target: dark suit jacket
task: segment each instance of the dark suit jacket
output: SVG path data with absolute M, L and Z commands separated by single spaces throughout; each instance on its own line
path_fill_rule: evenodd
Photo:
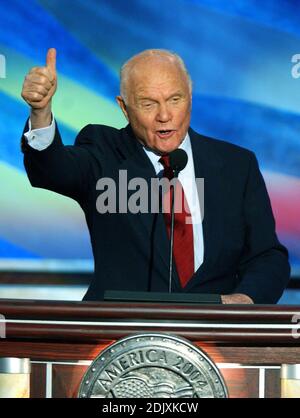
M 168 239 L 162 214 L 140 213 L 114 213 L 98 214 L 95 201 L 101 192 L 96 189 L 96 181 L 103 177 L 113 178 L 118 185 L 119 170 L 127 170 L 128 180 L 140 176 L 149 183 L 156 174 L 150 161 L 129 126 L 120 130 L 100 125 L 88 125 L 78 134 L 74 146 L 63 146 L 57 127 L 54 141 L 46 150 L 38 151 L 31 148 L 23 137 L 22 146 L 26 170 L 32 186 L 51 190 L 75 199 L 84 211 L 91 238 L 95 264 L 95 276 L 85 296 L 85 300 L 101 300 L 105 290 L 158 291 L 168 291 Z M 229 294 L 234 292 L 247 294 L 257 303 L 276 303 L 287 284 L 290 272 L 287 251 L 278 241 L 275 231 L 275 224 L 265 185 L 253 153 L 240 147 L 221 141 L 202 136 L 190 129 L 190 134 L 196 178 L 204 178 L 205 191 L 203 231 L 204 237 L 204 261 L 186 287 L 182 289 L 175 268 L 173 278 L 173 292 L 180 292 Z

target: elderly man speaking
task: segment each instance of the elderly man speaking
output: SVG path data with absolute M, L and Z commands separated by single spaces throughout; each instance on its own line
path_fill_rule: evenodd
M 170 221 L 170 212 L 162 210 L 171 195 L 161 194 L 161 203 L 159 212 L 150 210 L 131 211 L 118 201 L 115 210 L 99 211 L 99 186 L 101 179 L 110 179 L 120 194 L 126 192 L 120 174 L 125 175 L 127 180 L 142 179 L 150 186 L 146 194 L 151 193 L 152 180 L 163 177 L 171 180 L 174 175 L 170 162 L 173 151 L 179 149 L 186 153 L 187 163 L 178 176 L 176 191 L 181 192 L 182 211 L 176 211 L 174 221 L 173 271 L 171 291 L 179 293 L 220 293 L 223 303 L 277 303 L 289 279 L 290 270 L 287 251 L 278 241 L 275 230 L 275 224 L 267 191 L 254 154 L 243 148 L 198 134 L 190 126 L 192 99 L 192 83 L 182 59 L 174 53 L 164 50 L 146 50 L 129 59 L 121 69 L 120 94 L 116 99 L 129 124 L 121 130 L 102 125 L 88 125 L 80 131 L 73 146 L 64 146 L 51 109 L 51 102 L 57 88 L 56 49 L 50 48 L 47 54 L 45 67 L 33 67 L 26 77 L 23 85 L 22 96 L 30 107 L 30 117 L 25 127 L 22 142 L 25 167 L 32 186 L 48 189 L 75 199 L 84 211 L 90 234 L 95 264 L 94 278 L 85 296 L 84 300 L 102 300 L 105 290 L 157 292 L 168 292 Z M 202 205 L 196 179 L 204 179 L 204 199 Z M 134 197 L 132 188 L 128 187 L 126 194 L 128 201 Z

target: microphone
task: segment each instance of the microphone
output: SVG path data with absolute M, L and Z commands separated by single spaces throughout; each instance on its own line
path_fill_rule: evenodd
M 186 166 L 188 161 L 188 157 L 186 152 L 181 149 L 177 149 L 175 150 L 169 154 L 169 158 L 170 166 L 174 173 L 174 177 L 177 177 L 180 171 L 182 171 Z
M 173 260 L 173 256 L 174 234 L 174 218 L 175 220 L 174 211 L 174 198 L 176 191 L 176 186 L 177 180 L 174 187 L 172 185 L 170 186 L 173 190 L 171 202 L 171 222 L 170 233 L 169 256 L 169 293 L 173 292 L 172 291 L 172 282 Z M 180 171 L 181 171 L 186 167 L 188 160 L 187 153 L 181 149 L 177 149 L 172 152 L 169 155 L 170 168 L 172 169 L 174 174 L 174 178 L 177 178 Z

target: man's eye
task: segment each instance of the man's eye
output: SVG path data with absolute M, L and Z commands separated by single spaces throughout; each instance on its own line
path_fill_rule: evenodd
M 174 97 L 171 99 L 172 103 L 176 103 L 179 102 L 180 98 L 181 97 Z

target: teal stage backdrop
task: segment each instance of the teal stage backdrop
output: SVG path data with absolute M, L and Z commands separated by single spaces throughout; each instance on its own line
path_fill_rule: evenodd
M 299 274 L 300 266 L 300 19 L 300 1 L 254 0 L 229 1 L 223 0 L 44 0 L 0 0 L 0 269 L 60 271 L 91 271 L 93 267 L 90 242 L 81 210 L 75 202 L 50 192 L 31 188 L 25 174 L 20 147 L 20 136 L 29 111 L 20 94 L 23 78 L 31 66 L 43 65 L 48 47 L 56 47 L 59 85 L 54 102 L 54 110 L 65 144 L 72 144 L 77 133 L 86 123 L 100 123 L 121 127 L 126 123 L 115 102 L 115 97 L 118 93 L 118 74 L 121 64 L 132 55 L 146 48 L 167 48 L 179 53 L 185 61 L 193 79 L 193 128 L 204 134 L 229 141 L 253 150 L 257 155 L 271 198 L 280 239 L 289 249 L 294 275 Z

